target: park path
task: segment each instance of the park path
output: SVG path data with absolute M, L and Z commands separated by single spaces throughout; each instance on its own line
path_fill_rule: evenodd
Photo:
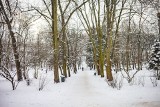
M 75 78 L 74 80 L 70 81 L 70 84 L 68 84 L 68 89 L 65 89 L 68 91 L 64 94 L 68 93 L 67 94 L 66 96 L 70 96 L 71 97 L 67 97 L 68 102 L 70 102 L 70 107 L 106 107 L 104 106 L 100 106 L 98 102 L 100 101 L 100 99 L 97 93 L 96 88 L 97 87 L 99 86 L 94 86 L 97 84 L 93 84 L 94 79 L 93 76 L 93 72 L 92 72 L 88 70 L 81 71 L 81 70 L 75 75 L 76 76 L 71 78 Z
M 106 80 L 103 78 L 98 77 L 100 76 L 94 76 L 94 71 L 90 71 L 89 69 L 84 69 L 84 71 L 81 71 L 81 70 L 74 76 L 76 77 L 72 77 L 71 80 L 67 86 L 68 86 L 68 90 L 66 87 L 66 93 L 64 93 L 64 96 L 69 96 L 71 97 L 66 97 L 67 101 L 69 104 L 69 106 L 67 107 L 132 107 L 126 103 L 124 103 L 116 104 L 120 102 L 118 98 L 117 99 L 116 94 L 118 91 L 113 89 L 109 87 L 108 87 L 107 83 L 103 82 Z M 114 102 L 117 101 L 117 103 Z M 67 80 L 66 82 L 68 82 Z M 112 92 L 113 90 L 113 94 Z
M 71 84 L 69 85 L 68 83 L 68 87 L 69 86 L 67 90 L 68 94 L 65 96 L 71 96 L 69 97 L 70 98 L 66 97 L 70 103 L 69 107 L 159 107 L 160 102 L 142 102 L 139 100 L 133 97 L 133 99 L 131 96 L 133 95 L 127 95 L 123 89 L 121 90 L 114 89 L 108 86 L 106 82 L 105 84 L 105 79 L 98 76 L 94 76 L 94 71 L 90 71 L 89 69 L 86 69 L 83 71 L 80 70 L 74 77 L 71 78 L 75 78 L 74 81 L 70 81 Z M 132 98 L 129 98 L 130 96 Z M 69 89 L 71 90 L 68 90 Z
M 65 83 L 53 84 L 53 72 L 49 72 L 47 78 L 47 83 L 48 83 L 42 91 L 38 91 L 38 87 L 39 81 L 38 79 L 33 81 L 32 81 L 31 85 L 26 87 L 26 82 L 24 81 L 20 83 L 16 91 L 11 91 L 9 82 L 5 81 L 0 81 L 0 107 L 53 107 L 160 107 L 159 104 L 160 105 L 159 97 L 155 97 L 158 95 L 159 96 L 159 92 L 160 91 L 155 88 L 150 88 L 156 92 L 151 94 L 150 95 L 150 90 L 146 91 L 144 87 L 139 88 L 138 86 L 127 86 L 127 84 L 125 84 L 123 88 L 120 90 L 114 89 L 108 86 L 106 82 L 105 83 L 105 78 L 102 78 L 98 76 L 94 76 L 94 71 L 84 67 L 84 71 L 80 70 L 79 70 L 77 74 L 73 74 L 72 77 L 66 79 Z M 136 91 L 137 92 L 140 91 L 137 95 Z M 145 99 L 142 98 L 144 97 Z

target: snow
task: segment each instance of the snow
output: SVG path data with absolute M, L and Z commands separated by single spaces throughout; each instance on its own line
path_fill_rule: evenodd
M 137 74 L 137 76 L 141 76 L 141 75 L 145 76 L 145 84 L 144 86 L 138 85 L 132 85 L 128 84 L 126 80 L 124 79 L 123 83 L 123 87 L 119 90 L 118 89 L 109 87 L 105 80 L 105 78 L 101 78 L 100 76 L 95 76 L 94 73 L 96 71 L 90 70 L 83 63 L 84 71 L 80 70 L 79 70 L 77 74 L 72 74 L 71 78 L 67 78 L 65 82 L 60 83 L 56 84 L 53 83 L 53 72 L 51 71 L 48 72 L 46 77 L 46 85 L 42 91 L 38 91 L 39 80 L 38 80 L 31 78 L 31 85 L 27 86 L 25 81 L 20 82 L 16 90 L 12 91 L 11 85 L 7 80 L 0 78 L 0 107 L 160 107 L 160 86 L 159 83 L 157 87 L 153 87 L 149 77 L 150 73 L 150 72 L 145 69 Z M 45 73 L 41 73 L 40 75 L 46 75 Z M 31 74 L 33 75 L 33 71 Z M 160 81 L 157 82 L 160 83 Z

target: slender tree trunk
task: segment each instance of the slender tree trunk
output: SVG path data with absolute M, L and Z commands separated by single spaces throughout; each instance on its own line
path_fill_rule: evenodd
M 1 65 L 2 59 L 2 47 L 3 49 L 2 44 L 2 38 L 0 38 L 0 69 L 1 67 L 2 63 Z
M 96 55 L 96 48 L 93 44 L 93 54 L 94 64 L 97 71 L 97 74 L 100 75 L 99 63 L 98 59 Z M 92 39 L 92 38 L 91 37 L 91 39 Z M 92 41 L 92 43 L 93 43 L 93 42 Z
M 71 77 L 70 71 L 70 67 L 68 66 L 67 65 L 68 77 Z
M 66 29 L 65 28 L 63 28 L 63 37 L 62 37 L 62 42 L 64 42 L 62 43 L 62 48 L 63 48 L 63 72 L 65 77 L 67 77 L 67 59 L 66 59 L 67 58 L 67 51 L 66 51 Z M 63 24 L 62 25 L 64 25 L 64 21 L 63 21 Z M 63 19 L 64 20 L 64 19 Z
M 104 59 L 102 49 L 102 33 L 101 35 L 100 31 L 101 33 L 100 28 L 98 28 L 99 38 L 99 48 L 98 46 L 99 52 L 99 68 L 101 77 L 104 77 L 104 68 L 103 70 L 104 64 Z
M 137 65 L 138 63 L 138 72 L 141 68 L 141 63 L 140 65 L 141 61 L 139 60 L 143 59 L 141 57 L 140 51 L 141 51 L 140 47 L 141 49 L 140 45 L 140 41 L 138 39 L 138 57 L 137 61 L 138 59 Z
M 60 65 L 59 67 L 61 74 L 62 76 L 63 74 L 62 67 Z
M 107 44 L 108 48 L 107 49 L 106 60 L 107 58 L 106 63 L 107 63 L 106 70 L 107 79 L 108 81 L 112 81 L 113 79 L 111 68 L 111 61 L 110 57 L 111 53 L 111 39 L 110 35 L 111 37 L 110 33 L 106 34 L 108 35 L 108 42 L 107 40 L 108 46 Z M 110 32 L 110 31 L 109 30 L 109 32 Z
M 17 74 L 17 80 L 20 81 L 23 79 L 22 76 L 21 65 L 20 64 L 18 50 L 17 52 L 16 40 L 13 32 L 11 28 L 11 26 L 9 23 L 8 28 L 10 30 L 10 34 L 12 42 L 12 46 L 14 54 L 16 66 Z
M 129 22 L 129 24 L 127 37 L 126 50 L 126 72 L 130 71 L 129 70 L 129 50 L 130 52 L 129 46 L 130 36 L 131 26 L 130 28 L 131 24 L 131 12 L 132 10 L 130 6 L 129 20 L 128 24 Z
M 54 56 L 54 66 L 53 64 L 54 68 L 54 81 L 55 83 L 59 83 L 59 77 L 58 64 L 59 60 L 58 60 L 59 46 L 59 41 L 58 30 L 57 26 L 58 28 L 57 22 L 58 24 L 57 20 L 58 22 L 57 18 L 58 14 L 57 13 L 57 0 L 53 0 L 51 1 L 52 3 L 52 20 L 53 18 L 52 23 L 52 27 L 53 41 Z
M 145 54 L 145 61 L 146 63 L 149 59 L 148 52 L 146 49 Z
M 138 72 L 141 68 L 141 61 L 140 60 L 142 59 L 141 52 L 140 41 L 141 43 L 140 39 L 141 33 L 141 28 L 142 14 L 143 14 L 142 9 L 142 2 L 141 4 L 141 8 L 140 13 L 141 11 L 140 15 L 139 26 L 139 34 L 137 35 L 138 43 L 137 45 L 138 49 L 138 57 L 137 55 L 138 59 L 138 63 L 137 61 L 138 67 Z
M 111 58 L 112 43 L 112 33 L 114 20 L 115 16 L 116 2 L 118 0 L 115 0 L 111 1 L 113 0 L 109 0 L 105 2 L 106 4 L 107 14 L 107 18 L 106 16 L 107 20 L 107 40 L 106 38 L 107 43 L 106 56 L 106 70 L 107 80 L 109 81 L 113 81 L 112 71 L 111 66 L 112 65 Z
M 68 73 L 68 77 L 71 77 L 70 70 L 71 72 L 69 64 L 70 60 L 69 62 L 70 55 L 69 48 L 69 43 L 67 38 L 66 37 L 67 47 L 67 54 L 68 58 L 67 56 L 66 59 L 68 62 L 67 67 Z
M 128 33 L 127 37 L 126 50 L 126 70 L 128 73 L 129 69 L 129 35 Z
M 63 62 L 62 66 L 63 70 L 63 74 L 66 78 L 67 76 L 67 58 L 66 60 L 67 56 L 67 54 L 66 47 L 67 49 L 66 44 L 66 31 L 65 20 L 65 16 L 64 15 L 66 14 L 63 13 L 61 5 L 60 0 L 58 0 L 59 9 L 60 9 L 62 24 L 61 22 L 62 28 L 62 48 L 63 54 L 62 58 L 63 60 L 62 59 Z M 69 1 L 69 3 L 70 3 L 70 2 Z
M 96 26 L 96 30 L 98 35 L 98 55 L 99 53 L 98 60 L 99 60 L 98 65 L 99 63 L 98 67 L 98 69 L 99 67 L 98 72 L 100 71 L 101 78 L 102 77 L 104 77 L 104 68 L 103 70 L 104 66 L 104 59 L 103 55 L 104 57 L 102 50 L 102 36 L 103 36 L 100 22 L 100 0 L 98 0 L 98 12 L 97 10 L 98 16 L 96 16 L 96 12 L 94 8 L 94 14 Z M 93 0 L 92 1 L 92 7 L 95 7 L 95 4 Z
M 2 43 L 2 38 L 4 34 L 4 33 L 3 29 L 4 31 L 4 24 L 0 26 L 0 28 L 1 28 L 3 32 L 2 32 L 1 31 L 0 38 L 0 69 L 2 65 L 2 58 L 3 60 L 2 56 L 3 58 L 2 53 L 3 46 Z
M 76 74 L 77 73 L 77 69 L 76 62 L 75 60 L 73 64 L 74 73 Z
M 96 63 L 97 67 L 97 71 L 98 73 L 96 74 L 101 75 L 100 67 L 99 60 L 97 60 L 97 65 Z
M 24 79 L 27 79 L 26 72 L 26 43 L 24 38 L 24 40 L 23 44 L 24 42 L 23 47 L 23 75 Z

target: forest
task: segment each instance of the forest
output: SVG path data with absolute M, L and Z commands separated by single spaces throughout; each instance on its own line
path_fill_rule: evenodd
M 138 100 L 131 101 L 129 98 L 122 105 L 123 100 L 118 101 L 116 106 L 112 101 L 108 103 L 110 107 L 118 107 L 121 103 L 120 107 L 132 107 L 159 107 L 160 103 L 160 94 L 159 90 L 160 76 L 160 0 L 0 0 L 0 106 L 5 107 L 17 107 L 19 101 L 21 101 L 20 95 L 25 93 L 26 99 L 32 98 L 40 98 L 48 94 L 42 93 L 39 97 L 35 97 L 39 91 L 50 92 L 54 91 L 53 97 L 59 96 L 57 97 L 62 100 L 52 99 L 56 102 L 50 105 L 50 99 L 44 102 L 44 98 L 41 103 L 37 101 L 34 102 L 30 99 L 27 104 L 20 104 L 20 106 L 26 107 L 30 105 L 29 101 L 32 101 L 34 107 L 38 107 L 42 103 L 42 107 L 47 105 L 49 107 L 53 105 L 59 107 L 106 107 L 107 103 L 103 100 L 99 102 L 96 98 L 96 97 L 100 91 L 103 99 L 112 100 L 110 98 L 106 98 L 108 93 L 112 93 L 111 98 L 116 99 L 115 89 L 123 91 L 117 99 L 124 99 L 123 93 L 131 93 L 133 99 L 143 98 L 141 94 L 143 93 L 147 94 L 150 90 L 154 91 L 148 95 L 145 95 L 144 100 L 139 104 Z M 89 97 L 91 102 L 78 102 L 81 98 L 83 94 L 86 98 L 90 95 L 95 97 Z M 67 102 L 67 97 L 62 96 L 65 95 L 67 96 L 71 95 L 72 99 L 69 99 L 69 103 L 59 103 L 62 102 Z M 141 93 L 138 97 L 133 94 L 138 92 Z M 131 89 L 139 90 L 134 92 L 130 92 Z M 33 97 L 31 94 L 33 90 L 35 91 Z M 10 96 L 8 101 L 6 95 Z M 14 92 L 18 96 L 13 96 Z M 76 95 L 77 100 L 73 99 Z M 94 100 L 98 101 L 95 105 Z M 70 100 L 74 100 L 73 104 Z M 75 89 L 78 91 L 71 91 Z M 124 90 L 123 87 L 127 87 Z M 78 95 L 73 93 L 79 93 Z M 94 87 L 99 87 L 99 89 Z

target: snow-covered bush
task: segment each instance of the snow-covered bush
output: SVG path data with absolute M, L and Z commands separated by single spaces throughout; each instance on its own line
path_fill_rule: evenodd
M 1 67 L 0 72 L 0 76 L 1 76 L 9 81 L 12 85 L 12 89 L 15 90 L 17 88 L 19 81 L 17 83 L 15 79 L 16 73 L 15 71 L 9 71 L 6 67 L 2 66 Z
M 153 69 L 155 72 L 157 79 L 160 80 L 160 70 L 159 72 L 160 68 L 160 43 L 157 39 L 155 43 L 152 47 L 152 51 L 151 56 L 149 63 L 149 69 Z
M 154 77 L 150 77 L 151 82 L 154 88 L 155 87 L 158 85 L 157 79 Z
M 135 85 L 137 85 L 137 76 L 136 78 L 135 76 L 129 84 L 130 86 Z
M 138 85 L 140 85 L 144 86 L 145 85 L 145 81 L 144 76 L 142 76 L 138 78 Z
M 47 83 L 46 81 L 47 77 L 46 75 L 41 75 L 39 79 L 39 91 L 43 90 Z
M 123 77 L 121 76 L 120 80 L 119 78 L 116 84 L 116 88 L 119 90 L 122 88 L 123 84 Z
M 136 72 L 135 70 L 129 71 L 128 72 L 124 70 L 125 71 L 121 71 L 121 73 L 124 79 L 125 78 L 128 82 L 129 84 L 133 84 L 135 76 L 138 72 L 138 69 Z
M 113 81 L 110 81 L 106 80 L 107 84 L 113 88 L 117 88 L 119 90 L 122 88 L 123 84 L 123 77 L 117 73 L 113 75 Z

